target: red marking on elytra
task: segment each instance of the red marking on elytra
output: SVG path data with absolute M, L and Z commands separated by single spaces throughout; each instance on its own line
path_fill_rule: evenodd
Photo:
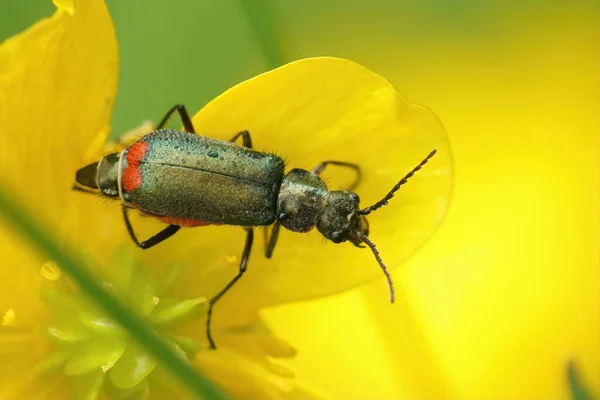
M 182 218 L 167 216 L 162 216 L 150 213 L 150 212 L 142 210 L 138 210 L 142 216 L 151 217 L 155 218 L 162 222 L 166 224 L 178 225 L 182 227 L 197 227 L 213 225 L 218 225 L 220 224 L 215 224 L 208 222 L 198 220 Z
M 144 141 L 138 141 L 131 146 L 128 150 L 126 157 L 127 161 L 128 161 L 129 165 L 135 165 L 137 166 L 144 156 L 147 151 L 149 147 L 148 143 Z
M 132 165 L 128 165 L 125 169 L 123 173 L 123 187 L 125 191 L 130 192 L 135 190 L 141 186 L 143 182 L 142 173 L 138 166 Z
M 129 148 L 126 155 L 126 159 L 128 164 L 123 173 L 123 186 L 124 190 L 129 192 L 137 189 L 142 185 L 143 181 L 142 173 L 139 167 L 139 163 L 143 158 L 149 147 L 148 143 L 144 141 L 138 141 Z
M 169 224 L 178 225 L 182 227 L 196 227 L 212 225 L 212 223 L 190 219 L 180 218 L 165 216 L 156 216 L 160 221 Z

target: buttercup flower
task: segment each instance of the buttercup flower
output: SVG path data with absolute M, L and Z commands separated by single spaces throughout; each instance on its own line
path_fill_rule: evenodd
M 273 360 L 295 356 L 295 348 L 274 336 L 258 316 L 262 307 L 337 293 L 382 276 L 371 251 L 325 242 L 317 232 L 304 235 L 282 232 L 273 260 L 262 258 L 263 244 L 258 240 L 246 275 L 215 308 L 213 329 L 218 351 L 207 350 L 204 334 L 205 301 L 215 295 L 237 272 L 244 231 L 226 226 L 183 230 L 168 242 L 142 253 L 131 243 L 117 207 L 71 189 L 75 170 L 98 158 L 110 129 L 108 122 L 116 91 L 118 61 L 116 41 L 108 12 L 101 0 L 77 1 L 62 0 L 55 14 L 3 43 L 0 49 L 0 183 L 12 189 L 52 228 L 62 244 L 84 250 L 103 269 L 94 272 L 107 288 L 149 321 L 187 361 L 237 399 L 308 399 L 322 396 L 293 379 L 294 374 Z M 226 140 L 241 130 L 251 131 L 256 148 L 283 153 L 290 165 L 308 168 L 328 159 L 359 161 L 365 178 L 358 188 L 362 205 L 372 205 L 434 148 L 439 152 L 390 205 L 370 216 L 372 235 L 390 268 L 407 259 L 438 227 L 447 209 L 451 182 L 451 158 L 443 127 L 430 111 L 403 98 L 382 78 L 349 60 L 317 58 L 292 63 L 234 87 L 204 107 L 192 120 L 198 133 Z M 160 366 L 108 316 L 89 304 L 52 261 L 33 253 L 13 232 L 1 225 L 0 310 L 4 317 L 0 334 L 0 399 L 49 398 L 151 397 L 184 396 L 175 385 L 168 383 Z M 140 237 L 148 237 L 162 226 L 155 220 L 132 217 Z M 332 188 L 347 186 L 351 177 L 334 169 L 324 174 Z M 388 293 L 382 282 L 382 297 Z

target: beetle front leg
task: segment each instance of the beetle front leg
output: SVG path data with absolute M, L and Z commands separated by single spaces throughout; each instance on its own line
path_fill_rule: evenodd
M 253 148 L 252 141 L 250 135 L 248 131 L 242 131 L 235 135 L 230 141 L 233 142 L 239 137 L 242 136 L 243 140 L 243 146 L 251 149 Z
M 212 312 L 215 304 L 221 299 L 242 276 L 246 270 L 248 263 L 252 247 L 254 237 L 252 228 L 247 228 L 246 242 L 242 254 L 238 274 L 214 297 L 210 300 L 207 315 L 206 332 L 209 343 L 211 349 L 217 349 L 211 334 L 211 328 Z
M 162 129 L 175 111 L 178 111 L 179 114 L 184 127 L 185 131 L 191 133 L 195 133 L 195 130 L 185 107 L 183 104 L 179 104 L 172 107 L 166 114 L 158 125 L 157 124 L 156 130 Z
M 156 245 L 167 239 L 176 233 L 180 229 L 180 225 L 170 225 L 150 238 L 143 242 L 139 242 L 135 234 L 132 226 L 129 219 L 128 213 L 128 209 L 126 206 L 122 206 L 123 217 L 125 222 L 126 227 L 131 238 L 136 245 L 142 249 L 147 249 Z
M 359 184 L 362 177 L 362 173 L 359 165 L 357 164 L 346 162 L 331 160 L 323 161 L 313 168 L 311 172 L 316 173 L 314 174 L 320 175 L 328 165 L 332 165 L 344 167 L 349 168 L 354 170 L 356 174 L 356 177 L 352 184 L 348 187 L 347 191 L 351 191 Z
M 273 225 L 270 236 L 269 235 L 268 242 L 266 236 L 268 233 L 268 228 L 265 228 L 265 240 L 266 244 L 265 249 L 265 258 L 271 258 L 278 239 L 279 232 L 280 228 L 280 223 L 276 221 Z

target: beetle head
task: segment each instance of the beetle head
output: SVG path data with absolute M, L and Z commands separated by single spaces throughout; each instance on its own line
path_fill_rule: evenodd
M 357 194 L 344 191 L 330 191 L 325 198 L 325 203 L 317 224 L 317 228 L 324 237 L 336 243 L 341 243 L 349 240 L 354 244 L 360 247 L 361 241 L 354 232 L 358 231 L 365 235 L 368 235 L 368 223 L 365 216 L 359 214 L 359 198 Z

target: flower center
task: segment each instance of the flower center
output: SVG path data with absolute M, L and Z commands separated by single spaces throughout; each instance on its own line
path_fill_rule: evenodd
M 94 306 L 63 277 L 55 264 L 45 262 L 40 274 L 45 278 L 41 295 L 52 310 L 53 319 L 44 329 L 48 338 L 53 342 L 52 351 L 37 364 L 36 370 L 39 374 L 62 373 L 70 377 L 74 391 L 74 398 L 96 399 L 103 393 L 120 398 L 146 397 L 150 388 L 148 381 L 153 378 L 157 364 L 153 357 L 143 348 L 118 324 Z M 172 275 L 167 279 L 157 280 L 155 276 L 142 266 L 136 266 L 130 256 L 117 257 L 107 271 L 102 278 L 104 287 L 145 318 L 170 345 L 188 362 L 201 350 L 207 346 L 193 338 L 180 335 L 176 332 L 180 326 L 192 319 L 203 318 L 208 307 L 205 298 L 176 298 L 169 294 L 170 286 L 175 279 Z

